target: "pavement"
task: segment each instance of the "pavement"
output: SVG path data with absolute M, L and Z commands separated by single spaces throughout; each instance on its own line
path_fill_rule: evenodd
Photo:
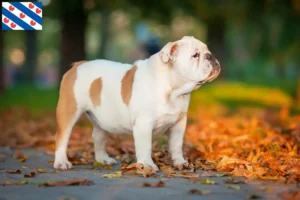
M 229 178 L 228 176 L 218 177 L 209 177 L 209 180 L 215 181 L 217 185 L 211 185 L 197 184 L 188 179 L 180 178 L 166 178 L 164 174 L 160 172 L 156 177 L 145 178 L 140 176 L 128 175 L 124 175 L 120 178 L 109 179 L 101 177 L 105 174 L 112 173 L 121 169 L 120 164 L 116 165 L 110 170 L 105 170 L 101 167 L 96 170 L 92 170 L 93 165 L 76 165 L 70 170 L 59 172 L 53 172 L 52 164 L 47 163 L 49 160 L 53 160 L 53 156 L 30 149 L 24 150 L 21 152 L 29 158 L 22 163 L 12 157 L 16 151 L 9 148 L 0 148 L 0 184 L 9 181 L 19 182 L 25 180 L 29 184 L 19 185 L 12 185 L 0 186 L 0 200 L 16 200 L 20 199 L 25 200 L 81 200 L 85 199 L 92 200 L 104 200 L 108 199 L 125 200 L 143 200 L 170 199 L 174 200 L 199 199 L 212 199 L 210 200 L 225 199 L 233 200 L 242 199 L 280 199 L 279 194 L 293 191 L 298 187 L 295 184 L 287 185 L 283 183 L 276 183 L 268 181 L 252 181 L 245 184 L 238 184 L 241 188 L 229 188 L 225 181 Z M 71 186 L 49 187 L 38 187 L 37 184 L 49 181 L 71 180 L 75 178 L 83 178 L 91 180 L 96 184 L 88 186 Z M 146 187 L 138 187 L 142 182 L 155 183 L 160 180 L 165 181 L 165 187 L 158 188 Z M 48 173 L 37 173 L 35 177 L 31 178 L 24 178 L 24 174 L 34 172 L 36 167 L 48 171 Z M 203 191 L 210 191 L 210 193 L 205 195 L 189 194 L 190 189 L 197 189 Z M 7 170 L 16 170 L 21 169 L 22 174 L 9 174 Z M 242 178 L 233 178 L 236 180 L 246 180 Z M 206 179 L 202 176 L 200 180 Z M 27 168 L 20 168 L 25 165 Z M 200 170 L 198 173 L 203 174 Z

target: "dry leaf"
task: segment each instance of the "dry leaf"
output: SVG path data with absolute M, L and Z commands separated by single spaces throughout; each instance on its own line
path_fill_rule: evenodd
M 25 166 L 21 166 L 22 169 L 27 169 L 29 167 Z
M 204 190 L 193 189 L 189 190 L 189 193 L 192 194 L 203 195 L 207 195 L 211 193 L 211 191 L 209 190 Z
M 152 167 L 148 165 L 144 166 L 143 164 L 137 163 L 133 163 L 126 167 L 126 169 L 130 170 L 131 169 L 136 169 L 136 171 L 138 174 L 142 174 L 144 177 L 148 177 L 152 175 L 156 174 L 156 172 Z
M 29 157 L 24 155 L 24 153 L 23 155 L 21 151 L 18 151 L 14 157 L 16 159 L 20 162 L 22 163 L 26 161 L 28 158 Z
M 208 179 L 204 179 L 204 180 L 196 182 L 198 184 L 202 184 L 211 185 L 215 185 L 216 183 L 216 182 Z
M 97 167 L 101 167 L 105 166 L 105 165 L 97 161 L 94 161 L 93 166 Z
M 279 196 L 283 199 L 290 200 L 299 200 L 300 198 L 300 190 L 298 190 L 300 189 L 296 190 L 291 193 L 284 193 Z
M 160 170 L 164 172 L 165 172 L 167 177 L 171 177 L 171 175 L 176 173 L 176 172 L 173 167 L 164 165 L 165 166 L 160 167 Z
M 35 168 L 36 172 L 41 173 L 48 173 L 48 171 L 44 169 L 39 168 Z
M 51 181 L 41 184 L 37 185 L 40 187 L 48 187 L 65 186 L 87 186 L 94 185 L 94 182 L 90 180 L 84 179 L 82 179 L 78 178 L 80 179 L 76 179 L 65 181 Z
M 146 182 L 144 182 L 140 184 L 139 183 L 138 187 L 151 187 L 151 184 Z
M 110 179 L 115 178 L 121 178 L 122 176 L 122 171 L 116 171 L 115 173 L 109 174 L 105 174 L 101 177 Z
M 27 178 L 31 178 L 35 177 L 36 173 L 34 172 L 30 172 L 29 174 L 25 174 L 24 177 Z
M 151 184 L 146 182 L 141 183 L 140 185 L 139 183 L 139 187 L 165 187 L 165 183 L 164 182 L 160 180 L 159 182 Z
M 200 178 L 200 174 L 196 174 L 186 173 L 183 173 L 179 174 L 171 174 L 172 177 L 179 177 L 183 178 L 192 179 Z
M 10 170 L 8 171 L 7 172 L 7 173 L 12 174 L 21 174 L 23 172 L 20 170 Z
M 27 181 L 19 181 L 13 182 L 15 181 L 7 181 L 9 180 L 5 181 L 5 183 L 1 185 L 4 185 L 2 186 L 9 185 L 24 185 L 28 183 Z
M 240 180 L 235 180 L 231 178 L 228 179 L 224 182 L 227 184 L 245 184 L 245 182 Z
M 234 185 L 230 184 L 228 185 L 224 186 L 228 188 L 230 189 L 239 190 L 240 190 L 240 186 L 238 185 Z

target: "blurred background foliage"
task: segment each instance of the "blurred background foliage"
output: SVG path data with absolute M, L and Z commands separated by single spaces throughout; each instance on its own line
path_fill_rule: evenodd
M 298 110 L 300 102 L 300 0 L 162 0 L 158 1 L 152 0 L 41 0 L 43 4 L 43 31 L 0 31 L 0 109 L 21 105 L 36 111 L 51 110 L 55 108 L 58 96 L 58 85 L 63 73 L 69 69 L 71 63 L 80 60 L 89 59 L 106 59 L 131 63 L 139 59 L 144 59 L 157 52 L 167 41 L 175 41 L 186 35 L 191 35 L 205 42 L 219 60 L 222 66 L 221 76 L 211 84 L 203 86 L 200 90 L 193 94 L 192 105 L 219 103 L 234 107 L 241 104 L 248 104 L 269 107 L 279 107 L 286 106 Z

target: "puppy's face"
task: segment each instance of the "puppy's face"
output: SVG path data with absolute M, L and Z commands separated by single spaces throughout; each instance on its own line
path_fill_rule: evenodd
M 172 68 L 184 79 L 197 82 L 197 86 L 213 80 L 218 76 L 221 70 L 220 64 L 217 60 L 208 49 L 206 45 L 193 37 L 189 37 L 185 36 L 180 40 L 172 43 L 168 43 L 161 51 L 159 54 L 163 62 L 168 63 L 168 62 L 172 64 Z

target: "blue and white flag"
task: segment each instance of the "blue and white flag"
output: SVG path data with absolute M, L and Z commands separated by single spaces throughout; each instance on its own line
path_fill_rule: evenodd
M 42 2 L 2 2 L 2 30 L 42 30 Z

